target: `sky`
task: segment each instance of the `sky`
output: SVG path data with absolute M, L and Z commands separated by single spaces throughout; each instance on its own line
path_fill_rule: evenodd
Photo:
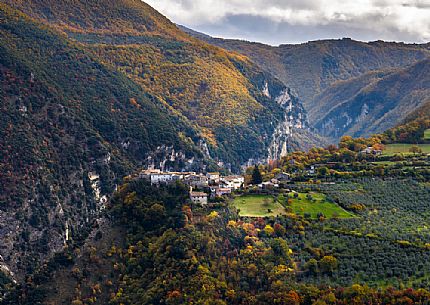
M 422 43 L 430 41 L 430 0 L 143 0 L 174 22 L 215 37 L 241 39 L 275 45 L 290 43 L 299 43 L 322 39 L 335 39 L 347 37 L 357 40 L 366 41 L 384 40 Z

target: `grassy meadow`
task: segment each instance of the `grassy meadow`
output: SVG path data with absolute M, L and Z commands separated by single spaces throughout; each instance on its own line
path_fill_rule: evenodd
M 285 215 L 286 212 L 283 206 L 271 196 L 267 195 L 243 195 L 235 198 L 232 204 L 238 209 L 240 210 L 240 216 L 259 217 L 270 216 Z
M 294 197 L 294 194 L 289 194 L 289 198 L 291 202 L 291 207 L 294 213 L 299 215 L 310 214 L 312 218 L 316 218 L 319 213 L 323 214 L 328 218 L 338 217 L 339 218 L 350 218 L 355 216 L 353 214 L 345 210 L 336 204 L 328 201 L 325 195 L 320 193 L 298 193 L 298 197 Z
M 326 217 L 331 218 L 335 217 L 342 218 L 350 218 L 355 216 L 353 214 L 348 212 L 336 204 L 328 201 L 325 195 L 320 193 L 308 193 L 312 198 L 308 197 L 306 193 L 298 193 L 298 198 L 291 194 L 288 195 L 291 209 L 294 214 L 302 215 L 309 214 L 311 218 L 316 219 L 319 213 L 323 213 Z M 279 196 L 275 202 L 274 196 L 266 195 L 245 195 L 236 197 L 231 204 L 238 209 L 240 216 L 257 217 L 284 215 L 287 213 L 282 204 L 286 202 L 286 198 L 282 195 Z
M 408 150 L 413 146 L 418 146 L 423 152 L 424 153 L 430 153 L 430 144 L 402 144 L 398 143 L 400 144 L 390 144 L 386 145 L 384 150 L 383 153 L 385 155 L 393 155 L 398 153 L 407 154 L 413 154 Z
M 424 131 L 424 140 L 430 140 L 430 129 L 428 129 Z

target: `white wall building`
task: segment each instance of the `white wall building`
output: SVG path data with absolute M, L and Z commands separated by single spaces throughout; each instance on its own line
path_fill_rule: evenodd
M 160 173 L 158 174 L 151 174 L 150 178 L 151 184 L 165 184 L 172 183 L 174 182 L 182 179 L 182 176 L 177 174 L 171 173 Z
M 192 192 L 191 190 L 190 194 L 190 198 L 191 200 L 194 204 L 207 205 L 208 201 L 208 196 L 206 193 L 202 192 Z
M 206 174 L 207 178 L 209 179 L 209 183 L 214 184 L 215 184 L 219 183 L 220 179 L 220 173 L 218 172 L 210 172 Z
M 244 182 L 244 177 L 242 176 L 226 176 L 228 177 L 223 177 L 219 180 L 221 180 L 221 184 L 226 188 L 231 188 L 229 189 L 235 190 L 239 189 L 243 186 Z

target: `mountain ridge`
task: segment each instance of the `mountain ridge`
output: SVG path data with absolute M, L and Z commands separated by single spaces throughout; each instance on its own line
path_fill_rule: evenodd
M 275 47 L 252 42 L 215 38 L 181 27 L 188 33 L 215 45 L 244 54 L 264 69 L 274 74 L 288 86 L 302 100 L 312 126 L 321 134 L 330 138 L 335 142 L 343 135 L 367 136 L 373 133 L 382 132 L 401 123 L 408 113 L 420 106 L 423 100 L 417 101 L 417 97 L 410 96 L 410 107 L 405 106 L 406 101 L 402 101 L 402 105 L 397 105 L 400 109 L 391 111 L 399 115 L 390 116 L 379 113 L 364 119 L 371 128 L 361 127 L 359 122 L 353 123 L 346 120 L 341 124 L 342 119 L 337 116 L 356 118 L 368 110 L 356 109 L 358 113 L 353 112 L 355 108 L 351 106 L 347 107 L 348 103 L 353 103 L 353 97 L 360 92 L 364 92 L 372 88 L 378 80 L 380 85 L 384 84 L 383 80 L 390 76 L 395 79 L 395 73 L 406 73 L 406 69 L 425 62 L 430 55 L 430 43 L 424 44 L 408 44 L 391 42 L 377 41 L 367 43 L 348 39 L 313 41 L 296 45 L 282 45 Z M 428 83 L 422 82 L 424 92 L 418 93 L 422 98 L 425 94 L 425 89 L 430 87 Z M 378 101 L 379 105 L 392 103 L 386 95 L 387 100 Z M 330 115 L 340 123 L 333 123 L 336 127 L 330 125 Z M 413 82 L 409 82 L 411 92 L 413 87 Z M 342 107 L 346 107 L 342 113 Z M 386 90 L 392 89 L 387 86 Z
M 428 101 L 430 94 L 430 59 L 426 59 L 406 68 L 393 70 L 388 72 L 374 74 L 369 81 L 365 86 L 342 100 L 342 103 L 336 105 L 323 116 L 316 120 L 316 128 L 326 136 L 332 137 L 336 139 L 345 134 L 353 136 L 369 136 L 374 133 L 382 132 L 395 126 L 403 122 L 406 117 L 421 107 Z M 332 104 L 337 102 L 336 98 L 333 98 Z M 336 92 L 338 88 L 332 89 Z M 345 84 L 340 84 L 340 86 L 345 86 Z

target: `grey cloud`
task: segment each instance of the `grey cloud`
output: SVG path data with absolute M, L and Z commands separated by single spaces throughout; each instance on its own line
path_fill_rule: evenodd
M 413 42 L 424 42 L 430 38 L 430 0 L 373 0 L 369 3 L 365 0 L 147 0 L 152 5 L 174 21 L 196 30 L 218 37 L 243 39 L 267 43 L 274 45 L 286 43 L 296 43 L 320 39 L 349 37 L 358 40 L 383 40 Z
M 430 1 L 413 1 L 406 3 L 402 3 L 402 6 L 405 7 L 413 7 L 421 9 L 430 9 Z
M 211 24 L 199 26 L 195 29 L 213 36 L 220 37 L 240 39 L 251 41 L 256 41 L 274 45 L 286 43 L 299 43 L 309 41 L 325 39 L 335 39 L 347 37 L 358 40 L 367 41 L 383 40 L 390 41 L 421 42 L 415 35 L 389 26 L 378 26 L 370 30 L 367 28 L 363 28 L 362 24 L 371 24 L 375 21 L 381 22 L 384 18 L 379 14 L 374 14 L 365 16 L 353 22 L 335 22 L 324 25 L 300 25 L 283 22 L 276 23 L 267 18 L 257 16 L 241 15 L 232 15 L 226 16 L 221 24 Z

